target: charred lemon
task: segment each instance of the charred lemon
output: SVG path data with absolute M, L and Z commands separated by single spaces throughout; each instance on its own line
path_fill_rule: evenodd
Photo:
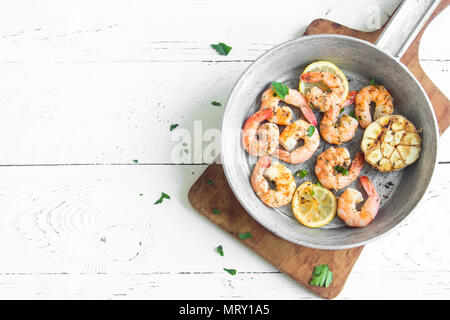
M 421 149 L 421 139 L 417 130 L 413 123 L 401 115 L 388 115 L 381 117 L 377 120 L 371 123 L 366 129 L 364 133 L 361 145 L 361 149 L 364 153 L 366 161 L 368 163 L 382 172 L 398 171 L 413 163 L 418 159 Z

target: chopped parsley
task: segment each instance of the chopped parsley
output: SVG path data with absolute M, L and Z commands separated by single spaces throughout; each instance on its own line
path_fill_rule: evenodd
M 312 125 L 308 128 L 307 133 L 308 137 L 312 137 L 312 135 L 313 135 L 315 131 L 315 127 Z
M 177 127 L 180 125 L 178 124 L 172 124 L 170 127 L 170 131 L 172 131 Z
M 162 191 L 161 197 L 153 204 L 158 204 L 162 203 L 164 199 L 170 199 L 170 196 L 167 194 L 163 192 Z
M 378 85 L 375 81 L 375 78 L 372 78 L 370 84 L 371 85 L 377 86 Z
M 215 106 L 221 106 L 221 103 L 216 101 L 212 101 L 211 104 Z
M 222 268 L 231 275 L 236 275 L 236 270 L 234 269 L 232 269 Z
M 216 249 L 216 250 L 220 256 L 224 256 L 223 249 L 222 245 L 219 245 Z
M 222 42 L 221 42 L 217 44 L 211 44 L 211 47 L 217 51 L 220 55 L 227 56 L 231 50 L 233 48 L 229 46 Z
M 304 169 L 297 171 L 295 174 L 295 176 L 302 178 L 306 177 L 308 174 L 309 173 L 305 170 Z
M 358 118 L 355 112 L 356 111 L 351 111 L 349 114 L 350 116 L 357 120 L 358 120 Z
M 289 89 L 285 84 L 277 82 L 272 82 L 273 91 L 281 98 L 279 99 L 285 99 L 285 97 L 288 93 L 289 95 Z
M 213 208 L 212 210 L 213 214 L 220 214 L 220 210 L 216 208 Z
M 133 161 L 133 162 L 137 164 L 138 162 L 138 160 L 136 159 L 131 161 Z
M 334 170 L 339 173 L 341 173 L 345 176 L 347 176 L 349 173 L 348 169 L 345 168 L 341 166 L 338 165 L 334 167 Z
M 323 287 L 323 286 L 327 287 L 331 284 L 333 279 L 333 275 L 332 271 L 329 270 L 329 266 L 327 265 L 319 265 L 314 268 L 312 275 L 313 275 L 311 280 L 309 284 L 313 286 L 319 287 L 317 286 Z
M 205 182 L 209 185 L 213 185 L 213 181 L 209 179 Z
M 251 232 L 248 232 L 244 233 L 239 233 L 238 235 L 239 239 L 243 240 L 252 238 L 252 236 Z

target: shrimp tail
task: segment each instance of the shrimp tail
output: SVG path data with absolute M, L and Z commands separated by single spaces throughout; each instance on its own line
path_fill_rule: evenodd
M 346 107 L 355 103 L 355 100 L 357 92 L 356 90 L 349 92 L 345 101 L 343 102 L 342 107 L 342 108 Z
M 362 152 L 358 152 L 355 156 L 355 157 L 350 167 L 350 171 L 355 172 L 360 172 L 364 165 L 364 161 L 365 161 L 364 155 Z
M 365 191 L 369 197 L 377 197 L 378 199 L 378 194 L 375 187 L 371 181 L 367 176 L 361 176 L 360 179 L 360 181 Z
M 272 154 L 274 156 L 286 162 L 291 162 L 290 153 L 288 151 L 280 149 L 281 148 L 276 148 Z
M 307 121 L 311 124 L 315 126 L 317 126 L 317 121 L 314 114 L 312 110 L 309 106 L 302 106 L 304 107 L 300 107 L 300 109 L 303 115 Z
M 260 110 L 248 118 L 244 126 L 244 132 L 246 129 L 250 129 L 254 124 L 256 122 L 260 123 L 261 122 L 269 118 L 273 115 L 273 110 L 269 108 L 264 109 Z

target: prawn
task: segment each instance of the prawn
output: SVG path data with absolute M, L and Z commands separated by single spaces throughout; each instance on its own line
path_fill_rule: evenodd
M 316 128 L 307 122 L 300 119 L 285 127 L 285 128 L 280 135 L 279 140 L 280 143 L 286 150 L 278 148 L 274 151 L 273 155 L 284 161 L 293 164 L 297 164 L 302 163 L 309 159 L 312 156 L 319 146 L 320 142 L 320 137 Z M 303 145 L 294 149 L 300 139 L 304 141 Z
M 346 148 L 338 148 L 330 147 L 330 148 L 321 153 L 317 158 L 315 169 L 315 173 L 320 183 L 326 188 L 338 190 L 346 187 L 356 179 L 364 165 L 364 154 L 360 152 L 356 154 L 355 158 L 352 162 L 351 160 L 349 152 Z M 348 170 L 344 167 L 348 167 L 352 163 Z
M 348 95 L 345 101 L 341 106 L 332 106 L 324 115 L 320 123 L 320 132 L 322 136 L 326 141 L 330 143 L 339 145 L 345 142 L 352 140 L 358 128 L 358 121 L 354 118 L 348 115 L 344 115 L 338 120 L 342 108 L 343 108 L 354 103 L 357 91 L 351 91 Z
M 275 208 L 287 205 L 291 201 L 296 188 L 295 180 L 290 170 L 280 163 L 278 162 L 271 163 L 271 158 L 268 156 L 263 156 L 258 159 L 251 177 L 251 185 L 254 190 L 263 203 L 270 207 L 274 207 Z M 272 181 L 276 184 L 276 189 L 270 189 L 269 184 L 266 178 Z
M 384 115 L 392 114 L 394 110 L 393 102 L 393 98 L 390 94 L 385 87 L 377 85 L 370 85 L 362 88 L 356 96 L 355 101 L 356 101 L 355 110 L 356 115 L 358 116 L 359 122 L 362 128 L 366 128 L 372 121 L 370 110 L 371 104 L 374 103 L 375 107 L 374 118 L 375 120 Z
M 267 155 L 273 153 L 279 143 L 279 130 L 276 124 L 270 123 L 260 124 L 265 120 L 266 120 L 273 115 L 272 109 L 263 109 L 255 113 L 255 114 L 248 118 L 243 128 L 242 137 L 242 144 L 246 151 L 255 156 Z
M 303 73 L 300 77 L 302 81 L 309 82 L 318 82 L 322 81 L 329 89 L 325 91 L 316 86 L 310 89 L 306 94 L 306 98 L 311 105 L 318 109 L 322 112 L 326 112 L 332 107 L 339 106 L 342 102 L 342 97 L 345 89 L 343 83 L 340 78 L 335 75 L 331 73 L 325 72 L 315 72 L 314 71 Z
M 311 108 L 309 107 L 305 98 L 299 91 L 290 88 L 288 93 L 282 100 L 272 88 L 272 86 L 264 92 L 262 96 L 261 103 L 261 109 L 269 108 L 272 109 L 274 114 L 267 121 L 281 125 L 288 125 L 292 119 L 292 110 L 287 106 L 279 106 L 279 102 L 282 101 L 292 106 L 300 108 L 303 115 L 308 122 L 316 126 L 317 125 L 317 121 Z
M 337 214 L 349 227 L 363 227 L 368 225 L 374 219 L 378 212 L 380 205 L 380 199 L 373 183 L 365 176 L 361 176 L 360 181 L 369 198 L 364 203 L 359 212 L 356 208 L 356 204 L 362 202 L 364 199 L 360 192 L 352 188 L 348 188 L 339 196 L 338 201 Z

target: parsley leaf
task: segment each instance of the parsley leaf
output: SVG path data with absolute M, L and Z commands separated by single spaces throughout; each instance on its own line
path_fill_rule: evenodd
M 239 233 L 238 235 L 239 239 L 243 240 L 252 238 L 252 236 L 251 232 L 248 232 L 244 233 Z
M 375 83 L 375 78 L 372 78 L 370 84 L 371 85 L 377 86 L 379 84 Z
M 339 115 L 340 114 L 342 114 L 343 113 L 345 108 L 341 108 L 340 111 Z
M 349 172 L 348 169 L 345 168 L 341 166 L 338 165 L 334 167 L 334 169 L 336 172 L 341 173 L 345 176 L 348 176 Z
M 320 187 L 324 187 L 319 183 L 321 182 L 317 182 L 316 186 L 317 185 Z
M 141 194 L 140 192 L 139 196 L 143 196 L 142 192 Z
M 214 207 L 212 211 L 214 215 L 215 214 L 220 214 L 220 213 L 219 209 L 215 208 Z
M 180 125 L 178 124 L 172 124 L 170 127 L 170 131 L 172 131 L 177 127 Z
M 311 287 L 312 286 L 319 286 L 323 287 L 323 286 L 327 287 L 331 284 L 333 279 L 333 274 L 331 270 L 330 272 L 328 265 L 319 265 L 314 268 L 314 269 L 312 273 L 313 276 L 310 282 Z
M 222 268 L 231 275 L 236 275 L 236 270 L 234 269 L 232 269 Z
M 221 103 L 216 101 L 212 101 L 211 104 L 215 106 L 221 106 Z
M 289 95 L 289 88 L 285 85 L 281 83 L 277 82 L 272 82 L 273 91 L 275 91 L 275 92 L 281 99 L 285 99 L 285 97 L 288 93 Z
M 205 182 L 209 185 L 213 185 L 213 181 L 209 179 Z
M 357 120 L 358 120 L 358 118 L 355 112 L 356 111 L 351 111 L 349 114 L 350 116 Z
M 224 56 L 228 55 L 232 48 L 232 47 L 229 46 L 222 42 L 221 42 L 217 44 L 211 44 L 211 47 L 217 51 L 220 55 L 224 55 Z
M 163 199 L 170 199 L 170 196 L 167 194 L 163 192 L 162 191 L 161 197 L 153 204 L 159 204 L 163 202 Z
M 219 255 L 224 256 L 223 249 L 222 245 L 220 245 L 216 248 L 216 252 L 217 251 Z
M 138 162 L 138 160 L 136 159 L 132 161 L 137 164 Z
M 312 135 L 313 135 L 315 131 L 315 127 L 311 125 L 308 129 L 307 133 L 308 137 L 312 137 Z
M 309 173 L 305 170 L 304 169 L 297 171 L 295 174 L 295 176 L 302 178 L 306 177 L 308 174 Z

